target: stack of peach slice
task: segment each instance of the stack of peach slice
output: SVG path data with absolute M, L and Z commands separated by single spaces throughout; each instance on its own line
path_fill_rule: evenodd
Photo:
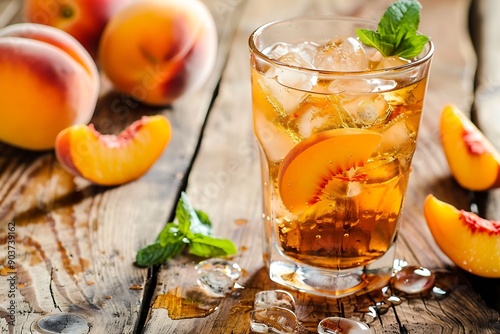
M 484 219 L 473 213 L 457 209 L 453 206 L 437 199 L 432 194 L 426 198 L 424 205 L 424 214 L 430 230 L 436 242 L 443 252 L 459 267 L 478 276 L 500 278 L 500 222 L 493 221 Z M 500 155 L 474 124 L 456 107 L 452 105 L 448 105 L 443 108 L 440 122 L 441 142 L 452 174 L 458 183 L 464 188 L 475 191 L 480 190 L 488 190 L 500 186 L 499 177 Z

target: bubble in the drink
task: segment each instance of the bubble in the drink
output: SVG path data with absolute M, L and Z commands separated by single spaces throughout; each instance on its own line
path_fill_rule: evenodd
M 289 292 L 282 290 L 264 290 L 256 293 L 254 301 L 254 310 L 269 308 L 274 306 L 279 307 L 285 308 L 294 311 L 295 309 L 295 301 L 293 297 Z
M 281 334 L 296 333 L 298 326 L 298 320 L 295 313 L 285 308 L 272 306 L 274 307 L 263 309 L 255 310 L 250 313 L 250 326 L 252 331 L 258 333 L 274 333 Z
M 236 281 L 241 275 L 241 268 L 237 263 L 223 259 L 213 258 L 201 262 L 195 267 L 198 275 L 197 283 L 204 291 L 210 295 L 218 297 L 223 297 L 230 293 L 233 289 Z
M 392 280 L 392 284 L 393 288 L 399 291 L 410 295 L 413 294 L 417 294 L 426 292 L 434 286 L 435 276 L 429 269 L 417 266 L 407 266 L 402 269 L 396 273 Z
M 317 329 L 319 334 L 359 334 L 370 333 L 369 327 L 365 324 L 361 322 L 355 320 L 338 317 L 329 317 L 320 321 Z
M 333 71 L 366 71 L 369 67 L 368 58 L 361 43 L 356 39 L 352 37 L 347 37 L 339 36 L 326 43 L 318 52 L 314 59 L 313 64 L 317 69 Z

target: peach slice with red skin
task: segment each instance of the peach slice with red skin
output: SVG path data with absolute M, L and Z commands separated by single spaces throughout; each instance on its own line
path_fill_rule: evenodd
M 55 149 L 57 158 L 61 165 L 73 175 L 82 177 L 96 184 L 109 186 L 123 184 L 136 179 L 146 173 L 161 155 L 171 138 L 171 127 L 167 118 L 161 115 L 145 116 L 133 123 L 118 135 L 105 135 L 96 131 L 93 125 L 77 125 L 67 128 L 60 132 L 56 139 Z
M 424 203 L 424 214 L 429 228 L 437 244 L 446 255 L 459 267 L 473 274 L 484 277 L 495 278 L 500 278 L 500 222 L 493 221 L 484 219 L 474 213 L 456 209 L 454 206 L 439 200 L 434 195 L 428 195 Z
M 299 212 L 319 201 L 330 180 L 336 178 L 347 181 L 358 181 L 362 175 L 351 175 L 356 168 L 362 166 L 374 152 L 382 137 L 379 133 L 364 129 L 345 128 L 341 129 L 335 129 L 319 133 L 297 144 L 287 155 L 284 159 L 278 175 L 279 189 L 283 203 L 292 212 Z
M 464 188 L 475 191 L 482 191 L 499 187 L 500 185 L 500 154 L 476 126 L 454 105 L 446 105 L 442 111 L 440 122 L 440 128 L 441 142 L 452 174 L 456 181 Z

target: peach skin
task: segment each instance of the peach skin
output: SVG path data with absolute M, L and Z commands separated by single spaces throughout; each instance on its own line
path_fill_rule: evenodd
M 441 114 L 440 125 L 440 136 L 443 149 L 453 176 L 460 185 L 464 188 L 475 191 L 482 191 L 498 187 L 500 186 L 500 154 L 476 126 L 455 106 L 450 104 L 444 107 Z
M 217 51 L 217 31 L 210 12 L 201 1 L 171 0 L 144 0 L 135 2 L 123 8 L 111 19 L 103 34 L 99 49 L 99 59 L 102 69 L 118 91 L 129 94 L 139 101 L 151 105 L 167 105 L 187 92 L 199 88 L 207 79 L 213 69 Z
M 67 128 L 60 132 L 56 139 L 55 151 L 57 159 L 64 168 L 73 175 L 82 177 L 96 184 L 109 186 L 123 184 L 138 178 L 147 172 L 160 156 L 170 141 L 171 135 L 171 126 L 167 118 L 161 115 L 154 116 L 144 116 L 130 125 L 117 136 L 102 134 L 95 130 L 94 125 L 77 125 Z
M 87 124 L 94 112 L 99 93 L 100 81 L 97 69 L 92 59 L 85 49 L 70 35 L 58 29 L 48 26 L 25 23 L 20 23 L 0 29 L 0 90 L 2 94 L 0 101 L 0 140 L 17 147 L 32 150 L 45 150 L 54 148 L 54 141 L 58 133 L 63 129 L 74 124 Z
M 97 58 L 97 52 L 100 38 L 105 27 L 110 18 L 123 6 L 131 0 L 54 0 L 50 1 L 42 0 L 26 0 L 24 6 L 24 14 L 26 22 L 37 23 L 52 26 L 62 30 L 68 33 L 77 39 L 85 48 L 93 58 Z
M 473 213 L 457 209 L 453 206 L 438 199 L 432 195 L 428 195 L 425 200 L 424 205 L 424 212 L 427 224 L 437 244 L 446 255 L 459 267 L 473 274 L 484 277 L 496 278 L 500 278 L 500 222 L 493 221 L 484 219 Z

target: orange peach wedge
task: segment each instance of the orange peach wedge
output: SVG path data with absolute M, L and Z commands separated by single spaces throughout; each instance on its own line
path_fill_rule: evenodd
M 318 202 L 327 190 L 328 184 L 335 179 L 346 181 L 355 181 L 363 175 L 355 175 L 356 167 L 361 167 L 374 152 L 382 137 L 379 133 L 363 129 L 347 129 L 335 129 L 319 133 L 297 144 L 287 155 L 284 159 L 278 175 L 279 190 L 283 203 L 292 212 L 299 212 Z
M 75 125 L 60 132 L 56 139 L 55 149 L 57 158 L 61 165 L 73 175 L 82 177 L 96 184 L 109 186 L 123 184 L 136 179 L 146 173 L 159 157 L 171 139 L 171 127 L 167 118 L 161 115 L 145 116 L 133 123 L 117 136 L 101 134 L 94 129 L 93 125 Z
M 484 219 L 473 213 L 457 209 L 453 206 L 438 199 L 432 195 L 428 195 L 424 204 L 424 212 L 427 223 L 436 243 L 447 256 L 459 267 L 473 274 L 484 277 L 495 278 L 500 278 L 500 222 L 492 221 Z
M 441 141 L 452 175 L 461 186 L 469 190 L 478 191 L 483 191 L 500 186 L 500 155 L 492 145 L 476 126 L 454 105 L 446 105 L 442 111 L 440 122 L 440 131 Z

